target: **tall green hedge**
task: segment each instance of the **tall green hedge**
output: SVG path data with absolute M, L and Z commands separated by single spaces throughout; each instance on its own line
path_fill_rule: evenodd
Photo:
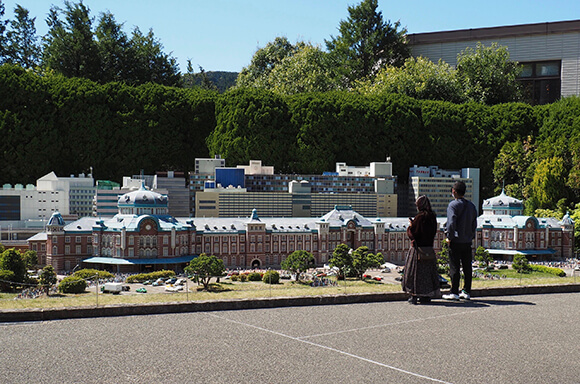
M 134 87 L 121 83 L 98 84 L 85 79 L 71 78 L 48 74 L 41 76 L 16 66 L 2 65 L 0 69 L 0 135 L 4 138 L 0 142 L 0 183 L 34 183 L 36 179 L 51 171 L 61 176 L 86 172 L 93 166 L 95 178 L 119 180 L 124 176 L 137 173 L 142 169 L 149 174 L 159 170 L 194 170 L 194 157 L 209 157 L 205 139 L 215 127 L 215 104 L 216 92 L 193 89 L 180 89 L 151 84 Z
M 317 174 L 334 169 L 337 161 L 359 166 L 391 157 L 394 175 L 404 182 L 412 165 L 437 165 L 446 169 L 476 167 L 481 169 L 482 199 L 493 195 L 493 163 L 503 144 L 530 136 L 535 139 L 541 157 L 557 156 L 567 159 L 567 168 L 573 168 L 580 157 L 580 99 L 573 96 L 547 106 L 532 106 L 516 103 L 488 106 L 476 103 L 456 104 L 438 101 L 418 100 L 396 94 L 368 96 L 346 91 L 301 94 L 284 97 L 265 90 L 237 88 L 223 94 L 195 89 L 180 89 L 151 84 L 133 87 L 120 83 L 100 85 L 84 79 L 72 79 L 50 74 L 39 75 L 16 66 L 2 65 L 0 71 L 0 183 L 34 183 L 36 179 L 51 171 L 61 176 L 86 172 L 93 166 L 95 178 L 116 180 L 143 170 L 148 173 L 160 170 L 193 171 L 195 158 L 221 154 L 230 166 L 247 163 L 252 159 L 259 159 L 279 172 Z

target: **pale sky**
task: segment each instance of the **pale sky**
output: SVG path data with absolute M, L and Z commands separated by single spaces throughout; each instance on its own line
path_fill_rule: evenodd
M 114 15 L 117 22 L 124 23 L 125 32 L 129 34 L 136 25 L 145 33 L 151 28 L 164 47 L 164 51 L 177 59 L 182 72 L 186 71 L 187 60 L 191 59 L 195 67 L 201 66 L 207 71 L 239 71 L 249 64 L 255 51 L 280 36 L 285 36 L 293 43 L 303 40 L 325 48 L 325 40 L 337 35 L 338 23 L 348 17 L 347 7 L 361 2 L 351 0 L 135 0 L 83 0 L 95 19 L 100 13 L 108 10 Z M 405 1 L 379 0 L 379 8 L 385 20 L 398 21 L 412 33 L 548 22 L 580 19 L 580 0 L 527 1 L 519 0 L 460 0 L 411 0 Z M 65 1 L 27 0 L 2 0 L 6 9 L 5 19 L 12 19 L 15 6 L 19 4 L 30 11 L 31 17 L 36 17 L 37 34 L 43 35 L 47 32 L 46 17 L 52 4 L 63 7 Z

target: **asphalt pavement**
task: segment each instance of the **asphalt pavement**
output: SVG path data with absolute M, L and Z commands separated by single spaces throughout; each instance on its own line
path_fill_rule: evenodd
M 0 324 L 0 377 L 2 383 L 183 383 L 474 383 L 580 383 L 580 333 L 577 328 L 580 317 L 580 292 L 475 298 L 471 301 L 449 302 L 437 300 L 430 304 L 413 306 L 404 301 L 379 302 L 360 304 L 287 307 L 248 310 L 200 312 L 141 316 L 97 317 L 39 322 L 19 322 Z

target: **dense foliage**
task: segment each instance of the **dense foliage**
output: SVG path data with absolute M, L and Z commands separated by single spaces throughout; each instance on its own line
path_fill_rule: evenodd
M 79 277 L 70 275 L 64 278 L 58 285 L 58 289 L 60 293 L 70 293 L 75 294 L 80 293 L 84 293 L 87 286 L 87 284 L 85 280 Z
M 279 284 L 280 280 L 280 275 L 278 271 L 273 270 L 269 270 L 265 272 L 263 276 L 262 281 L 267 284 Z
M 326 41 L 327 49 L 338 65 L 338 69 L 343 78 L 344 85 L 349 87 L 357 81 L 373 76 L 377 69 L 384 65 L 400 66 L 410 54 L 405 38 L 406 29 L 402 28 L 399 21 L 392 23 L 383 19 L 382 12 L 378 10 L 378 0 L 363 0 L 357 5 L 349 6 L 347 10 L 349 14 L 348 19 L 340 21 L 338 29 L 339 34 Z
M 189 264 L 185 269 L 186 272 L 194 275 L 198 278 L 200 283 L 202 283 L 205 290 L 209 290 L 210 279 L 215 276 L 217 277 L 222 276 L 225 270 L 224 264 L 222 259 L 218 258 L 214 255 L 207 256 L 204 252 L 197 257 L 191 260 Z
M 181 89 L 152 84 L 133 87 L 120 83 L 110 83 L 103 85 L 90 81 L 76 78 L 70 79 L 57 75 L 41 76 L 16 66 L 4 65 L 0 67 L 0 133 L 4 139 L 0 142 L 0 183 L 32 183 L 38 178 L 53 170 L 58 176 L 88 172 L 92 166 L 96 178 L 118 180 L 124 175 L 134 174 L 142 169 L 152 173 L 159 169 L 190 170 L 194 168 L 194 156 L 206 158 L 209 154 L 204 140 L 215 127 L 214 92 L 195 89 Z
M 542 265 L 531 264 L 530 266 L 532 271 L 537 272 L 541 272 L 551 274 L 560 277 L 565 277 L 567 273 L 563 270 L 559 268 L 550 267 Z
M 57 281 L 57 274 L 54 269 L 53 265 L 46 265 L 42 270 L 39 277 L 39 282 L 45 291 L 47 295 L 50 293 L 50 289 Z
M 51 75 L 41 76 L 14 65 L 0 65 L 0 170 L 0 183 L 34 183 L 36 179 L 51 171 L 63 176 L 87 171 L 93 166 L 95 178 L 117 180 L 140 171 L 174 170 L 189 171 L 194 170 L 194 158 L 221 154 L 231 167 L 257 158 L 281 172 L 317 174 L 334 169 L 336 162 L 345 161 L 353 165 L 364 165 L 390 157 L 395 175 L 404 183 L 411 165 L 435 165 L 449 169 L 476 167 L 481 169 L 481 198 L 494 196 L 505 185 L 506 193 L 526 200 L 531 214 L 538 208 L 573 211 L 580 198 L 580 99 L 572 96 L 547 106 L 532 106 L 521 103 L 508 103 L 491 106 L 473 102 L 458 104 L 443 101 L 419 100 L 396 94 L 362 94 L 346 91 L 307 93 L 285 96 L 266 90 L 239 88 L 222 94 L 196 89 L 181 89 L 150 84 L 133 87 L 120 83 L 99 84 L 88 80 Z
M 73 275 L 77 277 L 79 277 L 86 280 L 94 280 L 97 278 L 102 280 L 103 279 L 111 279 L 115 277 L 113 274 L 107 271 L 98 270 L 94 269 L 83 269 L 76 271 Z
M 147 273 L 143 273 L 129 276 L 126 280 L 127 283 L 139 283 L 144 282 L 148 280 L 156 280 L 160 278 L 168 278 L 176 275 L 173 270 L 161 270 Z
M 299 281 L 301 280 L 301 275 L 309 269 L 315 267 L 315 260 L 314 256 L 310 252 L 303 250 L 296 250 L 289 255 L 282 261 L 281 265 L 282 269 L 286 270 L 296 275 L 296 280 Z
M 11 282 L 21 283 L 25 281 L 26 275 L 26 264 L 22 254 L 20 251 L 14 248 L 10 248 L 3 251 L 0 255 L 0 270 L 10 271 L 13 273 Z

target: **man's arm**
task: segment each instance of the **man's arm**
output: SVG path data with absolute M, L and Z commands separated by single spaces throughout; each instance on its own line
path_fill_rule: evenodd
M 446 235 L 447 239 L 451 241 L 455 237 L 457 216 L 456 213 L 456 207 L 455 200 L 448 205 L 447 212 Z
M 472 241 L 475 237 L 477 228 L 477 210 L 474 204 L 472 203 L 471 203 L 473 209 L 473 213 L 472 230 L 472 235 L 473 233 Z

